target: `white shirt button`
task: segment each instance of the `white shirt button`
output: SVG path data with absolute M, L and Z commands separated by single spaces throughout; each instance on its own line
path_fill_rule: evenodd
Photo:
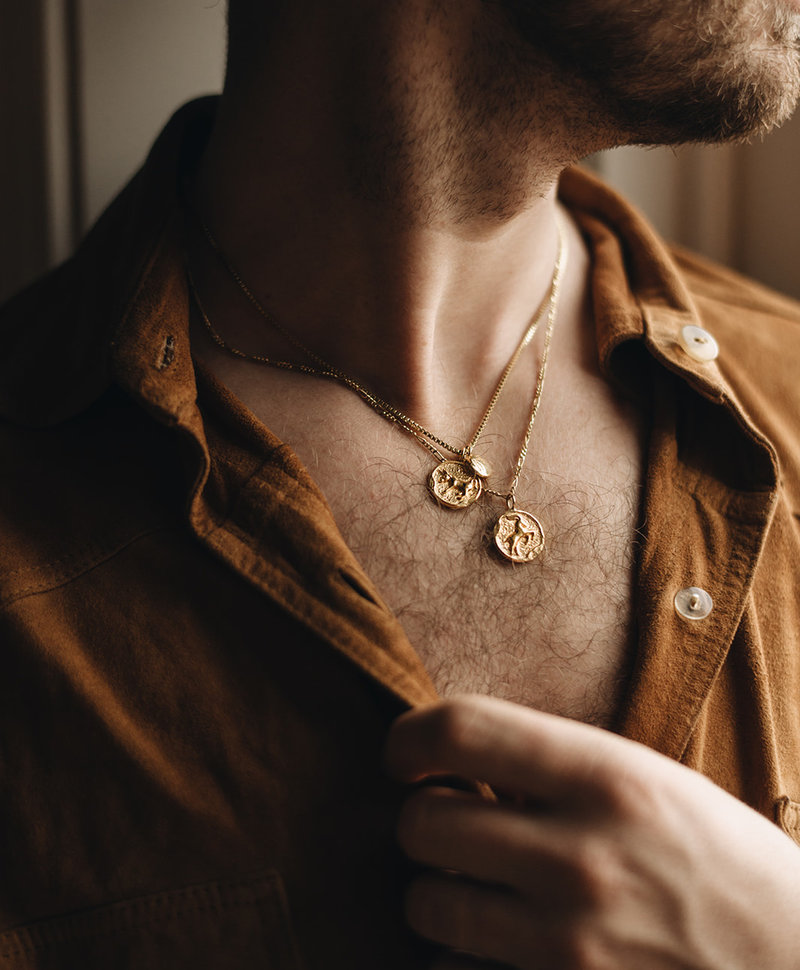
M 697 326 L 687 325 L 682 328 L 679 335 L 679 342 L 684 351 L 694 360 L 701 362 L 708 362 L 717 358 L 719 354 L 719 346 L 713 336 L 707 331 Z
M 682 617 L 689 620 L 702 620 L 709 616 L 713 608 L 713 599 L 706 590 L 696 587 L 689 587 L 679 591 L 676 595 L 674 601 L 675 610 Z

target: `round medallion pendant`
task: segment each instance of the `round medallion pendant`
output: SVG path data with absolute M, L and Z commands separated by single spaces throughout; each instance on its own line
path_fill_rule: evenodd
M 498 550 L 508 560 L 518 563 L 532 562 L 543 551 L 545 543 L 544 531 L 540 522 L 530 513 L 520 510 L 510 510 L 499 517 L 494 529 L 494 540 Z
M 469 507 L 480 497 L 483 488 L 481 480 L 466 463 L 455 461 L 445 461 L 436 467 L 429 476 L 428 485 L 430 491 L 439 503 L 453 509 L 461 509 Z

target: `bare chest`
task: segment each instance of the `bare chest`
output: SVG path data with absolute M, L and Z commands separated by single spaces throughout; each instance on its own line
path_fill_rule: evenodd
M 463 511 L 443 508 L 429 494 L 426 481 L 436 462 L 430 454 L 339 385 L 272 371 L 267 382 L 257 365 L 237 366 L 224 357 L 210 356 L 213 370 L 258 418 L 293 448 L 327 499 L 342 536 L 398 618 L 441 695 L 475 691 L 604 726 L 611 724 L 624 689 L 635 639 L 632 608 L 643 445 L 641 426 L 632 409 L 618 401 L 599 376 L 576 370 L 563 372 L 560 382 L 570 393 L 544 397 L 530 454 L 517 487 L 517 504 L 540 519 L 546 535 L 544 552 L 531 563 L 512 565 L 491 551 L 492 529 L 506 505 L 498 498 L 483 498 Z M 525 413 L 504 413 L 502 402 L 492 419 L 499 430 L 480 440 L 498 473 L 497 490 L 508 481 L 520 443 L 501 429 L 524 426 Z
M 255 398 L 244 401 L 294 449 L 327 498 L 341 534 L 400 621 L 441 695 L 476 691 L 605 726 L 611 723 L 623 690 L 634 641 L 632 603 L 641 469 L 639 432 L 627 415 L 596 400 L 573 415 L 555 411 L 546 418 L 518 487 L 519 505 L 537 516 L 547 533 L 544 552 L 530 564 L 512 565 L 492 551 L 492 531 L 504 501 L 485 497 L 465 510 L 444 509 L 429 494 L 426 481 L 436 459 L 339 388 L 322 388 L 312 409 L 285 393 L 280 401 Z M 280 411 L 283 419 L 277 428 L 273 420 Z
M 493 549 L 493 526 L 505 507 L 501 500 L 482 500 L 465 510 L 449 510 L 434 503 L 424 483 L 431 463 L 423 457 L 414 468 L 394 469 L 384 463 L 353 465 L 351 476 L 342 470 L 328 482 L 327 494 L 344 537 L 399 619 L 442 695 L 466 692 L 485 693 L 556 713 L 607 726 L 613 718 L 624 685 L 635 635 L 631 611 L 639 492 L 636 482 L 570 480 L 533 473 L 524 479 L 522 506 L 540 519 L 546 535 L 544 552 L 532 563 L 510 564 Z

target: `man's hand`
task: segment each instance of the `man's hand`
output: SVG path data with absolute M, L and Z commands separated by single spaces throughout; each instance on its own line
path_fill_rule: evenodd
M 800 969 L 800 850 L 777 827 L 702 776 L 642 746 L 593 727 L 486 697 L 464 697 L 406 714 L 393 725 L 385 757 L 391 773 L 408 783 L 449 775 L 490 784 L 499 797 L 497 803 L 451 788 L 423 787 L 410 795 L 400 815 L 399 842 L 409 857 L 431 868 L 410 886 L 406 915 L 414 931 L 448 948 L 436 968 L 484 967 L 458 955 L 464 952 L 524 970 L 794 970 Z

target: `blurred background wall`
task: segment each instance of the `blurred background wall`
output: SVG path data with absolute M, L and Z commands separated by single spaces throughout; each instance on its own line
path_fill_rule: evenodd
M 225 50 L 225 0 L 0 0 L 0 300 L 64 257 L 119 188 L 141 164 L 154 137 L 177 106 L 195 95 L 221 90 Z
M 220 90 L 224 61 L 224 0 L 0 0 L 0 230 L 0 300 L 70 253 L 74 243 L 140 163 L 157 132 L 177 105 L 195 95 Z M 647 212 L 663 234 L 800 298 L 800 121 L 799 117 L 761 143 L 737 148 L 665 150 L 624 149 L 594 157 L 591 164 Z

